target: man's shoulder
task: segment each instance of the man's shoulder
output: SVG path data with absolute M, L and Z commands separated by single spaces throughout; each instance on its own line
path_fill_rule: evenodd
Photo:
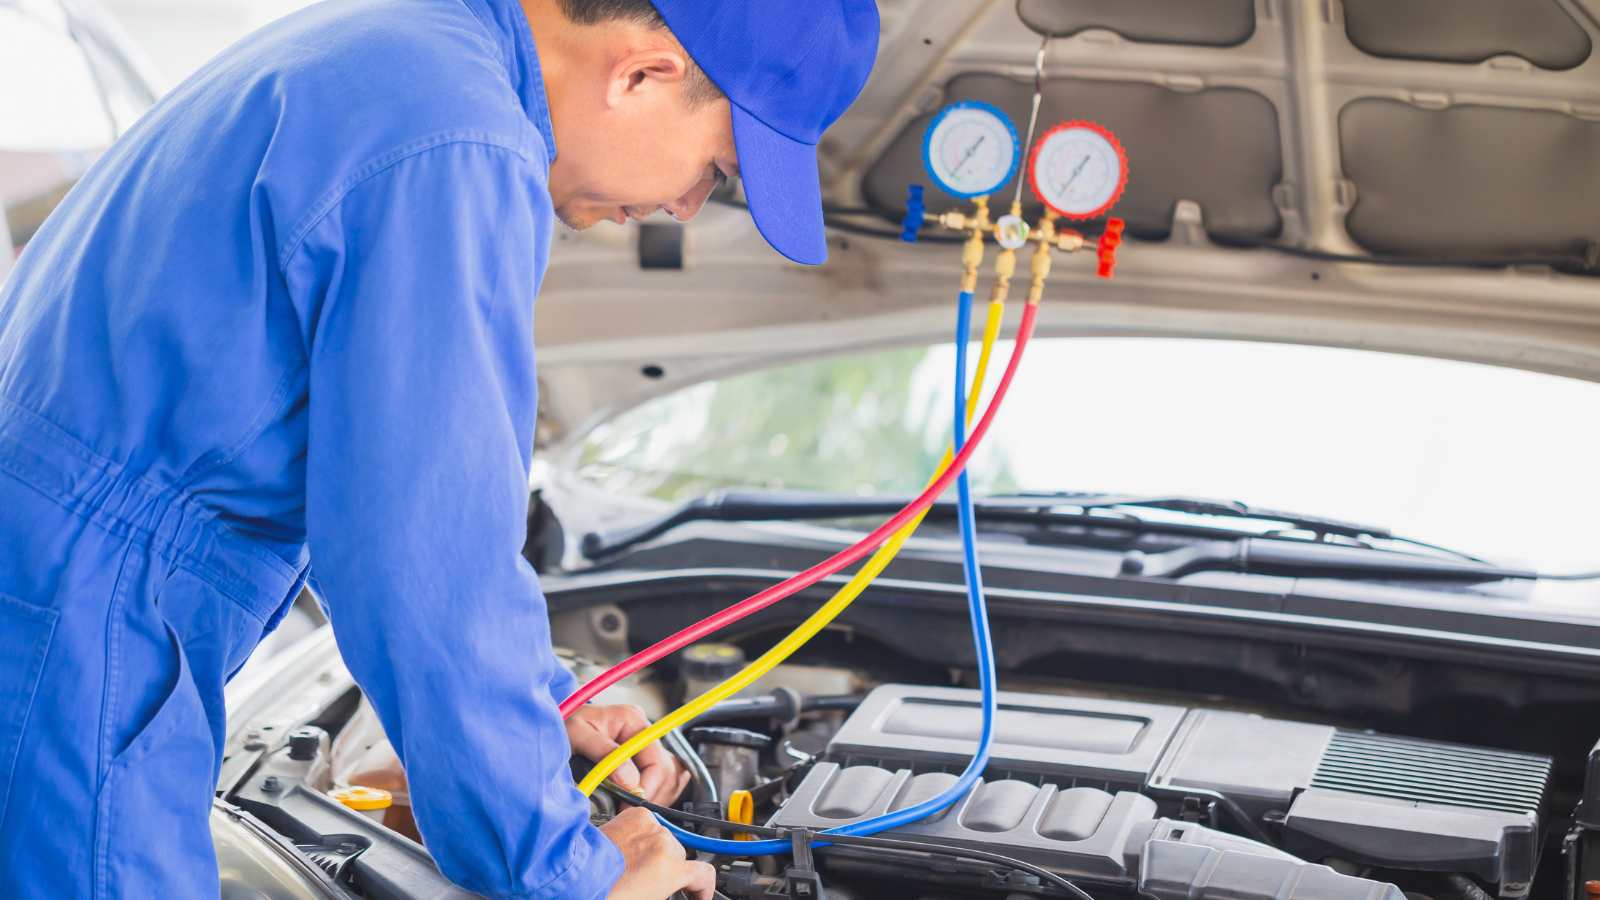
M 259 71 L 266 73 L 283 96 L 285 118 L 318 129 L 328 140 L 345 140 L 380 151 L 454 132 L 531 153 L 538 148 L 538 132 L 523 112 L 509 78 L 502 50 L 473 11 L 458 0 L 333 0 L 309 7 L 262 30 L 237 49 L 255 58 Z
M 128 139 L 144 182 L 166 177 L 175 186 L 198 176 L 218 186 L 246 183 L 265 201 L 280 264 L 310 227 L 359 184 L 403 160 L 456 144 L 488 145 L 496 151 L 473 157 L 505 166 L 508 175 L 527 180 L 530 203 L 539 201 L 551 155 L 540 128 L 530 120 L 510 75 L 509 62 L 496 35 L 463 0 L 327 0 L 286 16 L 230 47 L 166 96 Z

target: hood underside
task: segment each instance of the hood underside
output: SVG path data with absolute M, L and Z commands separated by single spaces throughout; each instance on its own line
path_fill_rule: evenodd
M 1047 34 L 1039 130 L 1065 118 L 1090 118 L 1115 130 L 1128 151 L 1131 183 L 1117 210 L 1131 234 L 1112 282 L 1093 278 L 1092 253 L 1058 259 L 1040 318 L 1040 334 L 1212 337 L 1353 347 L 1471 360 L 1600 381 L 1600 50 L 1600 0 L 1149 0 L 1134 4 L 1059 0 L 880 0 L 883 31 L 877 66 L 859 101 L 824 137 L 820 150 L 827 201 L 849 223 L 893 234 L 908 183 L 922 183 L 920 139 L 933 113 L 948 102 L 973 98 L 997 104 L 1025 131 L 1033 89 L 1035 56 Z M 837 351 L 946 339 L 960 264 L 955 247 L 831 232 L 829 263 L 810 269 L 785 263 L 764 245 L 742 209 L 713 205 L 688 225 L 610 226 L 561 235 L 538 303 L 547 440 L 603 412 L 709 376 Z M 1387 260 L 1389 264 L 1309 258 L 1282 248 Z M 1451 263 L 1510 258 L 1531 263 L 1484 268 Z M 930 211 L 956 205 L 930 190 Z

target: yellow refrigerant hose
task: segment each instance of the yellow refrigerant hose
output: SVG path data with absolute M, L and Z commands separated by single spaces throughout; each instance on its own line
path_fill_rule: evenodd
M 578 785 L 585 795 L 592 794 L 619 766 L 671 730 L 693 719 L 713 705 L 742 690 L 780 664 L 840 615 L 890 564 L 927 515 L 925 510 L 892 535 L 848 582 L 820 608 L 773 647 L 738 673 L 702 694 L 633 736 L 599 762 Z M 987 310 L 981 348 L 966 406 L 966 417 L 969 423 L 975 415 L 992 350 L 1002 324 L 1006 286 L 1014 269 L 1014 253 L 1008 250 L 1001 254 L 996 266 L 999 276 Z M 953 447 L 947 447 L 930 483 L 941 475 L 954 456 Z M 976 280 L 976 262 L 968 256 L 972 281 Z M 981 256 L 981 237 L 976 244 Z

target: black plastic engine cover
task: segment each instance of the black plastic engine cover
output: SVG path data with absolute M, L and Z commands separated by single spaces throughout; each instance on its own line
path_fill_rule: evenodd
M 1087 698 L 1000 692 L 991 770 L 997 777 L 1058 776 L 1066 773 L 1076 782 L 1114 790 L 1142 788 L 1187 711 L 1180 707 Z M 977 691 L 908 685 L 883 685 L 872 691 L 829 742 L 828 757 L 846 764 L 864 763 L 892 768 L 904 765 L 918 771 L 964 766 L 973 752 L 982 717 Z
M 982 782 L 957 805 L 919 822 L 895 830 L 895 836 L 927 839 L 982 848 L 998 846 L 1067 875 L 1101 884 L 1133 888 L 1137 874 L 1127 857 L 1144 843 L 1131 837 L 1142 825 L 1145 838 L 1156 815 L 1155 802 L 1133 792 L 1111 793 L 1088 787 L 1067 788 L 1005 779 Z M 827 828 L 909 807 L 939 794 L 955 781 L 955 775 L 942 772 L 891 771 L 873 766 L 841 767 L 833 763 L 818 763 L 770 823 L 774 827 Z
M 1334 856 L 1402 869 L 1469 872 L 1498 886 L 1501 897 L 1525 897 L 1536 865 L 1551 759 L 1543 756 L 1346 730 L 1234 712 L 1081 697 L 1000 692 L 995 743 L 983 785 L 963 803 L 960 820 L 979 827 L 931 826 L 940 838 L 987 842 L 1033 852 L 1041 862 L 1075 866 L 1075 874 L 1125 881 L 1136 873 L 1084 862 L 1083 847 L 991 818 L 988 810 L 1016 807 L 1020 821 L 1043 823 L 1042 815 L 1093 820 L 1097 829 L 1114 823 L 1110 800 L 1141 792 L 1165 799 L 1187 790 L 1222 793 L 1258 822 L 1269 813 L 1280 823 L 1284 848 L 1312 861 Z M 826 759 L 841 764 L 823 781 L 821 765 L 773 822 L 823 828 L 882 810 L 851 807 L 880 801 L 888 809 L 929 796 L 951 782 L 973 753 L 981 719 L 976 690 L 887 684 L 874 690 L 831 740 Z M 819 808 L 790 808 L 827 796 L 858 799 Z M 1100 819 L 1087 814 L 1089 805 L 1106 812 Z

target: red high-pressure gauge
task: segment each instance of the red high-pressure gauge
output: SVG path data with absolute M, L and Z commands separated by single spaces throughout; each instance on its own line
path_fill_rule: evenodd
M 1127 183 L 1128 169 L 1126 154 L 1114 135 L 1104 127 L 1090 121 L 1072 120 L 1058 124 L 1043 134 L 1032 150 L 1029 162 L 1029 178 L 1033 191 L 1048 208 L 1067 219 L 1092 219 L 1107 213 L 1120 198 Z

